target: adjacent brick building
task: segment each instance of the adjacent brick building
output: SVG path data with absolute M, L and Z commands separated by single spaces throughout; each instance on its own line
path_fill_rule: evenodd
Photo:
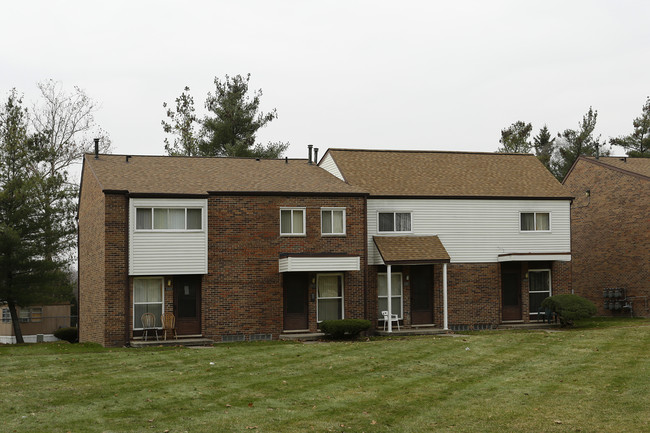
M 579 157 L 565 178 L 563 183 L 576 198 L 571 211 L 573 266 L 573 286 L 575 292 L 593 301 L 599 309 L 599 314 L 622 314 L 649 315 L 648 300 L 650 293 L 650 158 L 606 157 Z M 616 291 L 607 289 L 622 289 L 616 297 Z

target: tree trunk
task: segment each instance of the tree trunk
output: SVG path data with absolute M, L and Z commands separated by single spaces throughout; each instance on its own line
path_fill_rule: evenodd
M 24 341 L 16 308 L 16 304 L 12 301 L 7 301 L 7 302 L 12 320 L 13 327 L 16 340 L 16 343 L 22 344 Z

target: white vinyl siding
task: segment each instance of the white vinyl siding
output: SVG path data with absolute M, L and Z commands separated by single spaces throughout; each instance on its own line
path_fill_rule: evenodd
M 367 212 L 369 265 L 383 264 L 374 243 L 373 236 L 386 234 L 377 232 L 377 212 L 389 209 L 396 212 L 411 212 L 411 235 L 438 235 L 450 256 L 452 263 L 467 263 L 496 262 L 499 255 L 515 253 L 570 253 L 570 200 L 498 200 L 476 199 L 369 199 Z M 551 231 L 539 232 L 534 236 L 520 230 L 520 215 L 522 211 L 529 212 L 549 212 Z M 410 234 L 394 233 L 389 235 L 405 236 Z
M 341 180 L 345 180 L 338 167 L 329 153 L 325 155 L 325 156 L 320 163 L 319 166 L 335 176 Z
M 129 275 L 207 274 L 207 199 L 155 199 L 135 198 L 130 200 L 129 243 Z M 183 214 L 187 211 L 185 220 L 189 230 L 135 230 L 136 222 L 136 208 L 145 208 L 166 209 L 182 210 Z M 189 227 L 199 227 L 198 212 L 190 212 L 191 209 L 200 209 L 200 229 L 189 229 Z M 146 219 L 146 215 L 140 218 Z

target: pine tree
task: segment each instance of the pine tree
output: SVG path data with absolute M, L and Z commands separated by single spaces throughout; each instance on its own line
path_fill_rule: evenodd
M 555 138 L 551 138 L 551 134 L 546 125 L 544 125 L 540 130 L 537 136 L 536 135 L 533 139 L 535 154 L 548 170 L 551 171 L 551 159 L 553 152 L 555 148 Z
M 69 298 L 71 291 L 66 273 L 68 261 L 67 254 L 74 241 L 74 205 L 66 187 L 67 173 L 63 172 L 50 173 L 49 164 L 53 157 L 51 148 L 43 136 L 28 133 L 28 122 L 27 111 L 22 106 L 22 100 L 13 89 L 0 112 L 0 301 L 8 304 L 17 342 L 23 342 L 16 306 L 24 307 L 31 304 Z
M 500 153 L 529 153 L 532 147 L 532 145 L 529 139 L 532 130 L 532 126 L 530 123 L 526 123 L 522 121 L 517 121 L 507 128 L 502 130 L 501 131 L 501 138 L 499 141 L 503 146 L 496 151 Z
M 641 116 L 634 119 L 633 121 L 634 131 L 629 135 L 611 139 L 609 144 L 623 147 L 626 151 L 629 157 L 650 157 L 650 97 L 648 97 L 643 107 Z

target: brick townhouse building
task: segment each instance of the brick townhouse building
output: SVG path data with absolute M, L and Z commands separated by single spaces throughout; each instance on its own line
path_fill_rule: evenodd
M 79 210 L 79 271 L 80 339 L 114 347 L 128 344 L 142 335 L 142 313 L 174 312 L 178 336 L 203 336 L 219 341 L 274 339 L 291 332 L 317 332 L 319 321 L 342 318 L 366 318 L 382 329 L 384 310 L 396 315 L 402 326 L 458 329 L 491 327 L 504 322 L 526 322 L 537 319 L 539 302 L 546 296 L 571 291 L 570 195 L 533 156 L 458 152 L 360 151 L 330 149 L 317 165 L 305 159 L 270 160 L 152 156 L 86 155 L 83 166 Z
M 575 199 L 571 213 L 573 261 L 573 286 L 576 293 L 589 299 L 597 305 L 600 314 L 630 314 L 646 316 L 650 314 L 648 299 L 650 295 L 650 158 L 608 157 L 579 157 L 563 181 Z

